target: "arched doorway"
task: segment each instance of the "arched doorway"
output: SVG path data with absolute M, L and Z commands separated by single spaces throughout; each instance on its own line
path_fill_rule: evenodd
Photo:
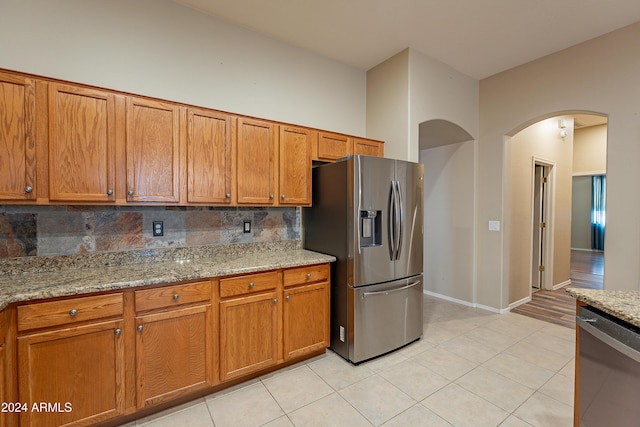
M 588 112 L 558 112 L 528 123 L 513 132 L 506 142 L 504 191 L 505 197 L 505 232 L 504 241 L 508 260 L 505 264 L 510 309 L 530 301 L 536 288 L 547 290 L 558 289 L 571 283 L 571 261 L 574 242 L 573 211 L 574 177 L 586 173 L 602 173 L 602 168 L 606 169 L 606 115 Z M 536 171 L 551 170 L 553 177 L 545 179 L 546 187 L 541 196 L 535 192 L 541 186 Z M 594 141 L 595 134 L 604 135 L 604 140 Z M 605 132 L 592 132 L 596 127 L 605 127 Z M 595 154 L 589 155 L 589 150 L 596 150 Z M 602 166 L 593 166 L 598 160 Z M 576 160 L 578 152 L 581 157 Z
M 419 126 L 419 160 L 425 167 L 424 276 L 426 293 L 467 305 L 475 305 L 474 265 L 475 261 L 475 163 L 476 143 L 473 137 L 461 127 L 449 121 L 436 119 L 423 122 Z

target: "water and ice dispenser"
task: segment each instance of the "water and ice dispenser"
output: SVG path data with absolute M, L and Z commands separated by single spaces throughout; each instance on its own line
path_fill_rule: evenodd
M 381 238 L 382 230 L 382 211 L 378 210 L 360 210 L 360 247 L 380 246 L 382 242 Z

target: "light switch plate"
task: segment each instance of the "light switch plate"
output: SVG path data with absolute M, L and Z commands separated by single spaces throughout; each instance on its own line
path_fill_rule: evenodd
M 488 227 L 489 231 L 500 231 L 500 221 L 492 220 L 491 219 L 488 223 Z

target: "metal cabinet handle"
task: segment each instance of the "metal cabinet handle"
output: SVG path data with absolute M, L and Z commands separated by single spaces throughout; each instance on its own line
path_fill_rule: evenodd
M 272 199 L 274 199 L 274 194 L 270 194 L 269 198 Z
M 273 300 L 275 305 L 276 304 L 278 303 L 278 299 L 277 298 Z
M 116 329 L 115 330 L 115 335 L 117 336 L 121 335 L 121 330 L 122 329 L 118 328 Z
M 24 190 L 26 194 L 27 193 L 31 193 L 33 190 L 32 186 L 26 186 Z
M 112 194 L 113 196 L 113 189 L 108 189 L 107 191 L 107 195 L 111 196 Z
M 227 193 L 225 194 L 226 198 L 230 198 L 231 196 L 231 194 L 229 193 Z
M 179 298 L 179 293 L 178 295 L 177 293 L 173 295 L 173 300 L 177 301 Z
M 137 330 L 139 331 L 137 332 L 142 332 L 143 330 L 143 325 L 138 325 Z
M 306 275 L 307 279 L 309 279 L 313 276 L 312 275 L 311 273 L 307 273 Z
M 283 200 L 284 200 L 286 196 L 284 195 L 286 194 L 282 194 L 281 197 Z
M 252 288 L 254 288 L 254 282 L 250 282 L 249 285 L 250 290 Z
M 69 314 L 71 317 L 75 317 L 76 316 L 78 312 L 77 309 L 74 309 L 70 310 Z
M 129 190 L 127 193 L 129 197 L 133 197 L 134 193 L 134 191 L 133 190 Z
M 290 300 L 290 295 L 287 295 L 285 299 L 288 301 Z

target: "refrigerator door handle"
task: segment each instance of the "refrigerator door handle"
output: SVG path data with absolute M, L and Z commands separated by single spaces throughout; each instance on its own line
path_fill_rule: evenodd
M 397 229 L 398 236 L 396 246 L 396 260 L 399 260 L 401 253 L 402 246 L 403 240 L 404 216 L 403 204 L 401 187 L 399 181 L 395 181 L 396 191 L 397 206 L 396 213 L 396 218 L 398 226 Z
M 393 261 L 395 256 L 395 214 L 394 216 L 395 208 L 395 189 L 392 181 L 391 183 L 389 195 L 388 216 L 387 223 L 388 221 L 388 240 L 390 260 Z
M 421 281 L 416 281 L 404 286 L 397 288 L 390 289 L 382 291 L 364 292 L 362 294 L 362 298 L 364 298 L 368 296 L 381 295 L 388 295 L 388 294 L 408 289 L 417 285 L 421 283 Z

